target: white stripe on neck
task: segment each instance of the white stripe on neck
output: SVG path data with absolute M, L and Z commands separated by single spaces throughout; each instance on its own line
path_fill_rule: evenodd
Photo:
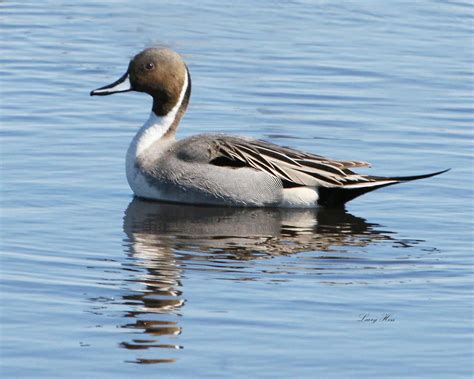
M 183 101 L 188 85 L 187 71 L 186 71 L 183 85 L 177 104 L 164 116 L 157 116 L 152 110 L 148 119 L 137 133 L 132 142 L 132 146 L 135 145 L 135 156 L 137 157 L 147 149 L 154 143 L 163 137 L 168 131 L 175 120 L 176 116 Z

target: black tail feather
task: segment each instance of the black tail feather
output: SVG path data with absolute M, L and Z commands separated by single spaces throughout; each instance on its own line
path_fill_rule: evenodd
M 382 177 L 370 176 L 370 178 L 380 180 L 395 180 L 398 182 L 403 182 L 410 181 L 427 178 L 442 174 L 450 170 L 451 169 L 447 169 L 433 173 L 420 175 L 411 176 L 393 177 Z
M 343 187 L 319 187 L 319 197 L 318 204 L 322 206 L 338 208 L 343 207 L 345 203 L 368 192 L 384 187 L 404 182 L 427 178 L 441 174 L 450 170 L 448 169 L 437 172 L 423 175 L 397 177 L 383 177 L 369 176 L 370 179 L 383 182 L 379 184 L 374 184 L 374 181 L 370 182 L 367 182 L 368 186 L 366 187 L 347 188 Z M 392 180 L 394 181 L 389 183 L 386 182 Z

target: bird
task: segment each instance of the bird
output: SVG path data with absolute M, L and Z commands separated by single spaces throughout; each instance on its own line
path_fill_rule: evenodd
M 136 197 L 152 200 L 179 203 L 242 207 L 280 207 L 291 208 L 344 207 L 347 202 L 361 195 L 383 187 L 438 175 L 449 170 L 414 176 L 386 177 L 354 173 L 355 168 L 370 167 L 370 163 L 354 160 L 337 160 L 260 140 L 236 135 L 204 133 L 177 140 L 176 130 L 188 107 L 191 94 L 191 77 L 188 67 L 178 53 L 168 48 L 152 47 L 143 50 L 130 60 L 127 71 L 115 82 L 91 91 L 90 96 L 102 96 L 131 91 L 147 93 L 153 98 L 151 113 L 148 119 L 135 135 L 127 151 L 126 160 L 126 178 Z

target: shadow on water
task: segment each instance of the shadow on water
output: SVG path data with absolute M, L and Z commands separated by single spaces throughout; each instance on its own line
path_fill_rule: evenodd
M 192 270 L 210 271 L 228 274 L 246 270 L 245 262 L 252 260 L 263 260 L 303 252 L 315 252 L 319 254 L 317 262 L 328 260 L 345 260 L 344 253 L 355 247 L 363 247 L 379 242 L 397 243 L 393 233 L 381 230 L 380 225 L 370 223 L 343 210 L 317 209 L 308 210 L 286 209 L 250 209 L 179 205 L 146 201 L 135 198 L 125 211 L 123 228 L 126 235 L 124 242 L 127 259 L 121 268 L 129 274 L 125 284 L 126 292 L 119 301 L 127 309 L 124 315 L 128 322 L 120 326 L 140 333 L 141 338 L 121 343 L 121 347 L 131 350 L 168 349 L 178 350 L 182 348 L 177 342 L 181 329 L 178 323 L 181 309 L 185 303 L 181 279 L 184 272 Z M 148 364 L 174 362 L 172 358 L 149 359 L 139 358 L 132 362 Z M 257 277 L 266 271 L 249 274 Z M 408 241 L 415 244 L 420 241 Z

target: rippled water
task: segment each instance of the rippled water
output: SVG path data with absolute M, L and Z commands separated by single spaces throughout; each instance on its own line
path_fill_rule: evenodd
M 473 5 L 468 1 L 372 1 L 214 2 L 102 1 L 0 1 L 1 33 L 1 284 L 0 375 L 5 378 L 44 377 L 280 377 L 369 378 L 392 377 L 441 378 L 470 377 L 473 373 L 472 191 L 473 59 Z M 179 51 L 187 61 L 194 82 L 191 106 L 179 130 L 180 137 L 207 131 L 249 135 L 336 158 L 372 161 L 374 174 L 407 175 L 453 168 L 439 177 L 377 191 L 350 203 L 345 210 L 274 210 L 210 208 L 154 203 L 133 199 L 124 176 L 124 154 L 137 127 L 146 119 L 151 102 L 144 94 L 126 94 L 97 99 L 87 96 L 90 90 L 113 81 L 125 71 L 130 57 L 150 44 L 165 44 Z

